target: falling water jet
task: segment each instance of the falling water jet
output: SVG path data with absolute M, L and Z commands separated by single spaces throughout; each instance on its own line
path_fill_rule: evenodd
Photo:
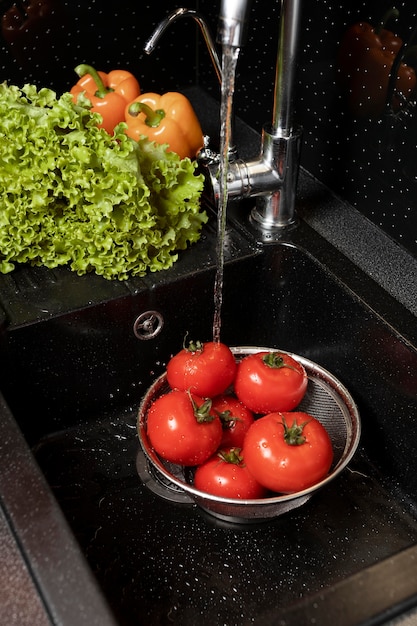
M 223 76 L 221 94 L 220 117 L 220 152 L 219 175 L 219 192 L 217 227 L 217 246 L 216 251 L 217 261 L 214 288 L 214 303 L 213 342 L 220 342 L 221 322 L 221 312 L 223 295 L 224 249 L 228 198 L 227 185 L 227 178 L 229 166 L 229 150 L 231 141 L 232 125 L 233 98 L 237 60 L 239 56 L 240 48 L 224 44 L 222 55 L 222 72 Z

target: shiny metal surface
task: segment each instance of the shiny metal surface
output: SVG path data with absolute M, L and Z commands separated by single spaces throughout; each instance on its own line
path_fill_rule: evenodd
M 152 34 L 146 42 L 144 46 L 144 50 L 148 55 L 153 52 L 162 35 L 171 24 L 180 18 L 187 17 L 191 17 L 199 26 L 205 40 L 215 71 L 220 82 L 222 79 L 221 63 L 212 39 L 211 33 L 206 21 L 200 13 L 194 10 L 182 7 L 179 8 L 174 10 L 159 23 Z
M 282 232 L 296 225 L 295 201 L 298 176 L 302 131 L 293 125 L 294 86 L 296 71 L 296 55 L 301 15 L 301 0 L 282 0 L 281 4 L 279 38 L 276 65 L 272 123 L 264 125 L 260 153 L 259 157 L 246 162 L 234 158 L 228 166 L 228 179 L 227 194 L 228 198 L 256 198 L 256 205 L 252 212 L 253 225 L 259 231 L 261 240 L 282 237 Z M 221 8 L 219 24 L 218 40 L 225 46 L 239 48 L 243 37 L 241 24 L 247 9 L 246 2 L 224 2 Z M 220 164 L 215 158 L 208 168 L 214 197 L 217 202 L 220 197 Z
M 218 40 L 221 44 L 238 48 L 245 44 L 247 33 L 247 22 L 251 3 L 250 0 L 222 0 L 220 10 L 218 30 Z

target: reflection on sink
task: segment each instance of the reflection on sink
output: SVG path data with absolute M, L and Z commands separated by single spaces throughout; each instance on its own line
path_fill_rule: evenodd
M 342 381 L 358 403 L 363 429 L 360 448 L 347 470 L 299 509 L 265 524 L 238 528 L 211 518 L 193 505 L 161 499 L 142 484 L 135 465 L 139 446 L 136 431 L 137 410 L 141 397 L 153 379 L 161 373 L 170 355 L 179 349 L 186 331 L 192 339 L 209 340 L 212 333 L 214 264 L 207 263 L 199 271 L 167 272 L 118 297 L 29 324 L 12 324 L 3 332 L 0 354 L 9 367 L 3 373 L 2 390 L 79 543 L 119 623 L 124 626 L 166 624 L 193 626 L 203 618 L 209 623 L 235 625 L 285 623 L 298 625 L 314 614 L 320 624 L 358 624 L 358 608 L 352 600 L 363 581 L 356 578 L 417 544 L 416 473 L 407 460 L 414 457 L 417 405 L 416 391 L 417 354 L 415 348 L 401 340 L 387 324 L 317 261 L 295 243 L 280 243 L 262 248 L 250 247 L 230 257 L 226 265 L 221 339 L 230 345 L 263 345 L 289 350 L 319 363 Z M 164 321 L 161 332 L 153 339 L 139 341 L 132 332 L 136 316 L 148 310 L 160 313 Z M 362 621 L 404 599 L 386 591 L 388 582 L 379 584 L 372 605 L 363 600 L 360 611 Z M 343 607 L 343 616 L 333 616 L 328 590 L 340 589 L 345 584 L 351 608 Z M 320 610 L 320 598 L 327 600 Z

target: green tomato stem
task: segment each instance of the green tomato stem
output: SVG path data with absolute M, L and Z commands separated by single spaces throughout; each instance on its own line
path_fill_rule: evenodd
M 242 464 L 243 458 L 241 454 L 241 448 L 235 447 L 226 450 L 219 450 L 216 455 L 223 461 L 230 464 L 238 465 Z
M 282 418 L 282 424 L 284 428 L 284 439 L 287 444 L 293 446 L 297 446 L 302 445 L 306 442 L 306 438 L 303 433 L 304 427 L 312 420 L 310 419 L 306 421 L 301 424 L 297 424 L 295 419 L 292 426 L 288 426 L 283 415 Z
M 280 369 L 284 367 L 297 371 L 297 369 L 291 365 L 287 364 L 281 354 L 277 352 L 270 352 L 261 357 L 264 364 L 272 369 Z
M 216 415 L 210 413 L 212 406 L 212 401 L 210 398 L 206 398 L 201 406 L 197 406 L 197 405 L 192 396 L 189 390 L 187 392 L 191 402 L 196 420 L 199 424 L 205 423 L 209 423 L 216 419 Z

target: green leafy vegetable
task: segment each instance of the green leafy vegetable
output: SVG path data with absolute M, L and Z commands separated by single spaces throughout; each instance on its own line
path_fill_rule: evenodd
M 183 159 L 146 139 L 134 142 L 124 134 L 124 123 L 118 126 L 113 137 L 97 127 L 97 114 L 90 113 L 88 101 L 74 104 L 69 92 L 58 98 L 53 90 L 27 85 L 21 88 L 3 83 L 0 87 L 0 269 L 3 274 L 14 269 L 16 262 L 52 267 L 67 265 L 80 275 L 93 271 L 106 278 L 123 280 L 133 275 L 170 268 L 177 258 L 177 251 L 198 240 L 208 215 L 199 207 L 204 178 L 196 173 L 196 165 L 188 159 Z

